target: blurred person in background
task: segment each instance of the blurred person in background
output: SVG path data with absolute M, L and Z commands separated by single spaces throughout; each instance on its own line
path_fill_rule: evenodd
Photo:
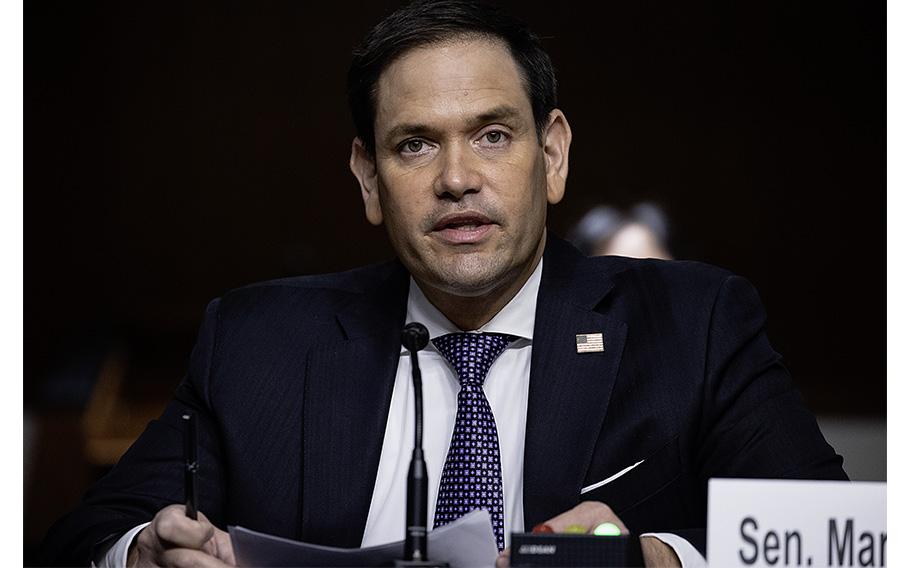
M 640 203 L 625 211 L 606 205 L 600 205 L 593 208 L 574 226 L 569 235 L 569 240 L 587 256 L 601 256 L 610 255 L 637 258 L 672 259 L 668 244 L 669 232 L 667 216 L 659 206 L 651 203 Z

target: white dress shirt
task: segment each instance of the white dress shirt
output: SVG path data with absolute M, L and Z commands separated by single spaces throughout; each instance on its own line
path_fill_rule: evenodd
M 492 409 L 498 434 L 503 481 L 505 545 L 509 545 L 511 531 L 523 532 L 523 458 L 532 344 L 537 298 L 542 269 L 542 260 L 525 284 L 510 302 L 486 324 L 474 331 L 510 334 L 522 338 L 511 343 L 493 363 L 483 384 L 483 389 Z M 362 544 L 366 546 L 401 540 L 405 529 L 406 482 L 414 436 L 414 396 L 409 353 L 402 348 L 393 391 L 378 470 Z M 460 385 L 456 372 L 431 343 L 418 354 L 423 381 L 424 419 L 424 451 L 428 474 L 428 527 L 432 528 L 438 488 L 454 427 Z M 430 303 L 412 278 L 407 305 L 406 322 L 420 322 L 427 327 L 431 340 L 439 336 L 462 331 Z
M 520 338 L 509 345 L 492 365 L 484 382 L 484 390 L 494 415 L 498 432 L 503 482 L 505 545 L 509 547 L 511 532 L 524 532 L 523 505 L 523 459 L 532 348 L 537 299 L 543 264 L 542 259 L 528 280 L 512 300 L 486 324 L 473 331 L 510 334 Z M 402 347 L 391 400 L 378 469 L 362 543 L 365 547 L 404 539 L 407 476 L 414 436 L 414 397 L 409 353 Z M 460 384 L 454 370 L 431 343 L 418 354 L 423 381 L 424 415 L 424 451 L 428 474 L 428 527 L 432 528 L 439 483 L 454 426 Z M 420 322 L 426 326 L 431 338 L 462 331 L 433 306 L 412 279 L 406 309 L 406 322 Z M 676 535 L 663 533 L 648 533 L 672 547 L 686 568 L 703 568 L 707 562 L 689 542 Z M 98 566 L 123 567 L 132 540 L 145 525 L 140 525 L 125 535 L 108 550 L 97 557 Z

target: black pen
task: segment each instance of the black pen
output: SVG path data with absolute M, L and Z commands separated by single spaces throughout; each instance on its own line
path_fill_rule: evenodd
M 197 520 L 197 509 L 196 475 L 198 470 L 197 451 L 197 441 L 195 415 L 190 413 L 181 415 L 185 425 L 184 434 L 185 486 L 185 496 L 186 516 L 191 519 Z

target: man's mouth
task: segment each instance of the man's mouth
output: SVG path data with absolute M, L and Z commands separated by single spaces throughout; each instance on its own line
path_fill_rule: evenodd
M 463 230 L 467 231 L 472 230 L 484 225 L 489 225 L 493 223 L 489 218 L 479 213 L 471 212 L 458 213 L 447 215 L 438 220 L 433 228 L 434 231 L 451 230 Z
M 473 244 L 482 240 L 495 225 L 488 217 L 476 212 L 464 212 L 447 215 L 439 219 L 433 227 L 433 233 L 450 244 Z

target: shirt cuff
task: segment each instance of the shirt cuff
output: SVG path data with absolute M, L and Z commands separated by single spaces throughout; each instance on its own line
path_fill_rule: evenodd
M 129 549 L 135 536 L 143 529 L 151 523 L 147 522 L 137 526 L 126 533 L 109 548 L 97 554 L 94 562 L 92 562 L 92 568 L 123 568 L 126 566 Z
M 672 548 L 678 557 L 683 568 L 707 568 L 707 564 L 706 560 L 693 545 L 683 538 L 677 535 L 669 533 L 644 533 L 640 537 L 649 536 L 656 538 Z

